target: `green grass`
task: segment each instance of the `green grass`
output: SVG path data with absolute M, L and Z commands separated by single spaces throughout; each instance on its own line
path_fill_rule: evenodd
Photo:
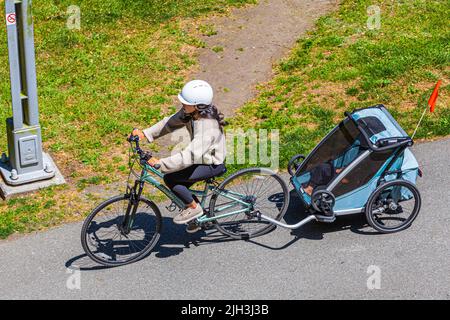
M 275 77 L 268 83 L 260 86 L 258 97 L 244 106 L 233 122 L 234 126 L 255 126 L 266 129 L 280 129 L 281 136 L 280 167 L 285 168 L 289 159 L 297 153 L 307 154 L 329 130 L 343 118 L 343 112 L 380 103 L 384 104 L 410 135 L 411 135 L 437 79 L 443 80 L 435 113 L 427 115 L 415 138 L 429 138 L 450 135 L 449 79 L 450 45 L 450 29 L 448 25 L 448 13 L 450 9 L 450 1 L 437 1 L 343 1 L 339 10 L 320 18 L 314 30 L 299 40 L 291 54 L 278 65 Z M 381 7 L 381 28 L 377 30 L 367 30 L 367 6 L 377 4 Z
M 210 36 L 217 35 L 217 32 L 214 26 L 215 25 L 209 24 L 199 25 L 198 29 L 201 33 L 202 35 L 210 37 Z
M 112 145 L 123 146 L 123 136 L 134 126 L 147 125 L 162 117 L 171 103 L 173 95 L 180 89 L 185 80 L 186 71 L 196 63 L 191 51 L 204 44 L 184 28 L 184 18 L 195 18 L 211 12 L 225 12 L 228 7 L 255 1 L 241 0 L 218 0 L 127 1 L 123 0 L 101 1 L 71 1 L 48 1 L 36 2 L 34 9 L 40 110 L 44 145 L 63 161 L 78 161 L 95 170 L 102 170 L 106 166 L 104 154 L 110 152 Z M 79 5 L 81 9 L 81 30 L 70 30 L 65 27 L 67 18 L 66 11 L 69 5 Z M 2 119 L 10 116 L 9 81 L 2 81 L 0 87 L 0 115 Z M 6 38 L 0 44 L 0 77 L 8 80 L 8 72 Z M 6 140 L 1 140 L 0 145 L 1 150 L 6 150 Z M 0 126 L 0 134 L 4 135 L 6 126 Z
M 224 48 L 221 46 L 215 46 L 210 49 L 216 53 L 218 53 L 223 52 Z
M 4 238 L 15 232 L 24 232 L 47 227 L 64 221 L 81 219 L 95 204 L 95 199 L 83 192 L 87 187 L 103 185 L 117 180 L 122 181 L 127 173 L 126 161 L 127 145 L 124 138 L 134 127 L 147 127 L 171 111 L 172 99 L 186 81 L 188 73 L 197 63 L 195 55 L 196 49 L 205 46 L 200 37 L 202 33 L 213 35 L 215 31 L 211 26 L 201 27 L 201 18 L 211 14 L 224 14 L 231 8 L 257 2 L 254 0 L 110 0 L 106 1 L 58 0 L 33 2 L 39 99 L 44 148 L 50 152 L 68 181 L 68 185 L 38 192 L 0 203 L 0 238 Z M 11 117 L 9 74 L 5 24 L 0 25 L 0 107 L 0 119 Z M 70 5 L 78 5 L 81 10 L 81 30 L 70 30 L 65 26 L 69 16 L 67 10 Z M 0 140 L 0 151 L 7 151 L 6 138 Z M 5 125 L 0 125 L 0 136 L 5 137 Z

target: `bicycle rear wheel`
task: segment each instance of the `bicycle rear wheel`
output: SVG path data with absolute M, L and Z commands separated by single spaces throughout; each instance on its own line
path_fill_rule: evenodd
M 273 230 L 276 226 L 266 221 L 257 219 L 257 213 L 259 212 L 278 221 L 282 219 L 289 205 L 289 193 L 286 184 L 281 177 L 276 174 L 271 170 L 262 168 L 252 168 L 239 171 L 229 177 L 220 184 L 217 190 L 225 193 L 214 193 L 210 201 L 209 216 L 213 217 L 244 209 L 246 206 L 225 196 L 225 194 L 230 194 L 235 198 L 252 205 L 250 210 L 215 220 L 218 231 L 235 239 L 247 239 L 263 235 Z
M 157 243 L 161 234 L 162 218 L 159 209 L 152 201 L 141 197 L 137 205 L 136 213 L 133 220 L 130 224 L 130 230 L 127 232 L 123 225 L 126 212 L 131 200 L 129 196 L 124 195 L 114 197 L 104 202 L 97 207 L 92 212 L 86 219 L 83 226 L 81 234 L 81 241 L 83 249 L 90 258 L 96 262 L 105 266 L 120 266 L 135 262 L 146 256 L 154 247 Z

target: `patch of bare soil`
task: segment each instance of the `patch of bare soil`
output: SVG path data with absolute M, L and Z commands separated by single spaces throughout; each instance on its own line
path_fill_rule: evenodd
M 198 22 L 197 28 L 207 26 L 208 31 L 201 36 L 206 45 L 199 53 L 199 65 L 190 77 L 205 80 L 212 84 L 215 91 L 214 104 L 228 117 L 233 116 L 235 110 L 256 96 L 258 83 L 265 82 L 273 76 L 273 65 L 289 52 L 297 40 L 307 31 L 313 27 L 316 20 L 321 16 L 338 7 L 339 0 L 261 0 L 258 5 L 234 9 L 227 16 L 214 16 Z M 170 135 L 158 140 L 160 146 L 168 146 L 173 145 Z M 163 147 L 158 153 L 161 158 L 170 154 L 167 148 Z
M 273 64 L 288 53 L 298 39 L 308 30 L 312 28 L 317 18 L 337 7 L 338 2 L 334 0 L 261 0 L 257 6 L 249 6 L 242 9 L 234 9 L 229 16 L 219 17 L 213 17 L 205 21 L 204 24 L 213 26 L 215 35 L 203 36 L 206 47 L 200 51 L 199 60 L 200 68 L 192 78 L 199 78 L 210 82 L 215 89 L 215 103 L 226 116 L 232 116 L 236 109 L 255 96 L 256 92 L 256 85 L 260 82 L 266 81 L 272 76 Z

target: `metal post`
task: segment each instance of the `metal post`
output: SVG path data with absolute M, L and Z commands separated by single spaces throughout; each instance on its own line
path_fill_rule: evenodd
M 42 152 L 41 129 L 39 123 L 38 103 L 35 58 L 34 33 L 31 9 L 32 0 L 5 0 L 10 74 L 13 117 L 6 119 L 9 158 L 3 155 L 0 165 L 0 170 L 4 180 L 9 185 L 15 186 L 53 178 L 58 170 L 48 155 Z

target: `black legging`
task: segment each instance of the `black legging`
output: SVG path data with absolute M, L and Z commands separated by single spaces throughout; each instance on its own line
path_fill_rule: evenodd
M 196 182 L 208 179 L 221 174 L 226 169 L 224 164 L 219 165 L 193 165 L 189 167 L 173 173 L 165 174 L 164 177 L 165 184 L 186 204 L 191 204 L 194 200 L 192 193 L 188 189 Z

